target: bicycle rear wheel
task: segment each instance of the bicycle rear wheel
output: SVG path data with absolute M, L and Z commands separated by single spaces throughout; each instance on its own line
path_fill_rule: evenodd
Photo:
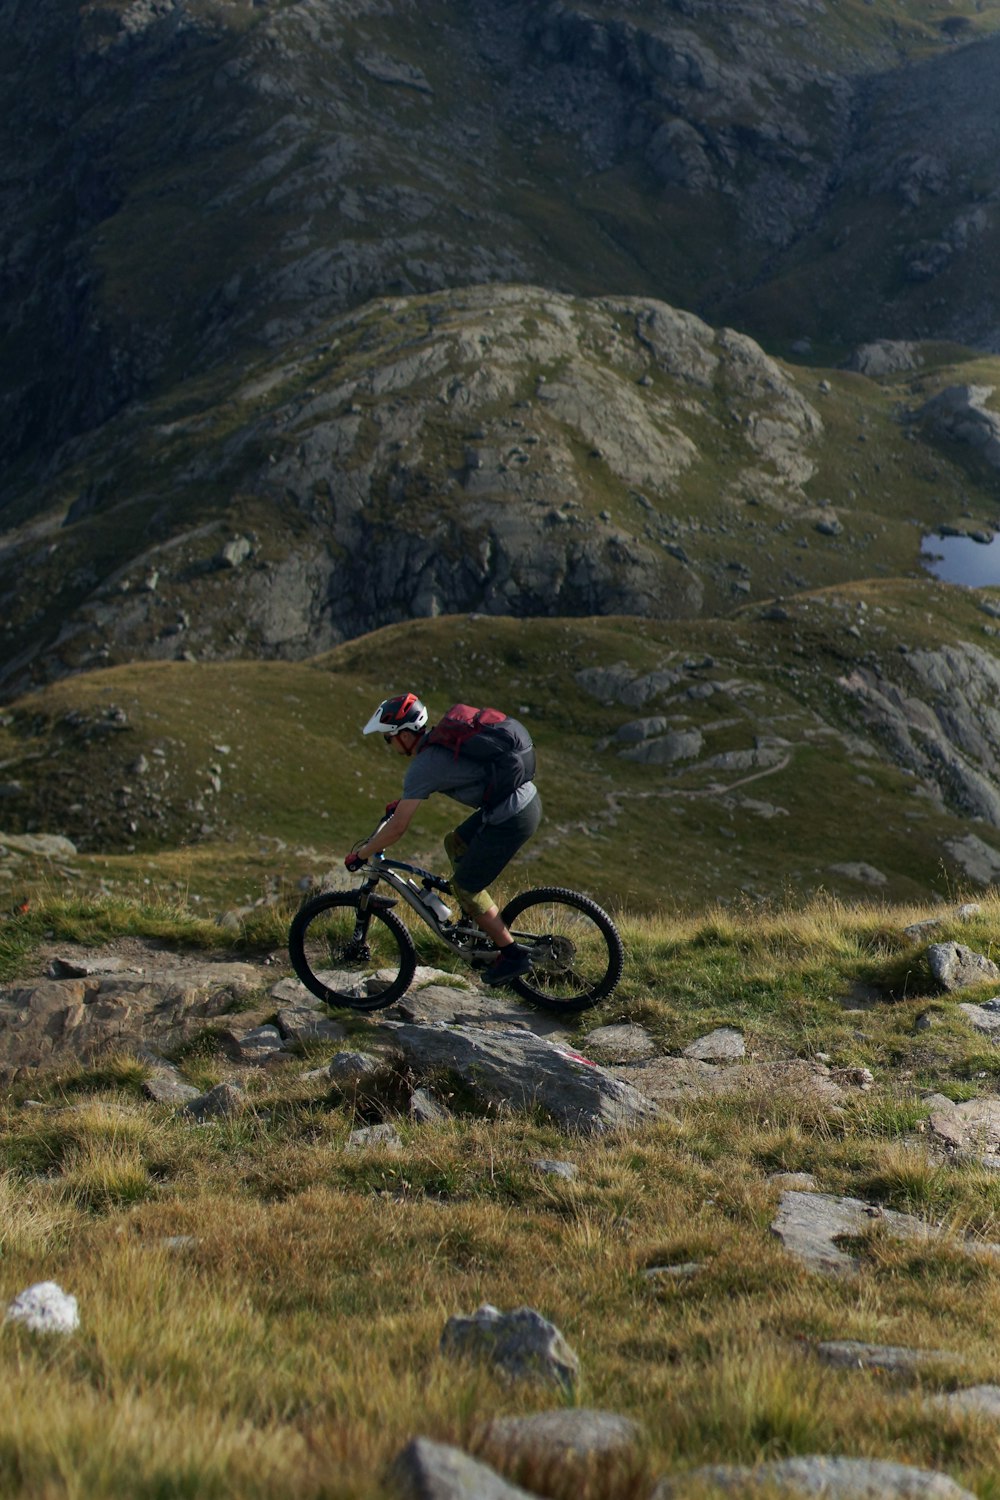
M 370 900 L 366 912 L 360 910 L 358 892 L 326 892 L 305 903 L 294 918 L 289 931 L 289 955 L 298 978 L 314 995 L 331 1005 L 369 1011 L 390 1005 L 406 991 L 415 973 L 416 955 L 412 939 L 402 921 L 375 897 Z
M 532 966 L 526 975 L 513 981 L 513 986 L 522 996 L 549 1009 L 566 1013 L 584 1010 L 613 993 L 623 972 L 624 956 L 621 938 L 610 916 L 591 898 L 563 888 L 540 888 L 519 894 L 503 909 L 502 918 L 515 940 L 532 950 Z

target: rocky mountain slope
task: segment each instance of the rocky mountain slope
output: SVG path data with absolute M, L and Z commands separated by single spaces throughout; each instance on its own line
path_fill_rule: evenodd
M 33 476 L 55 442 L 99 424 L 130 401 L 259 347 L 279 348 L 332 315 L 382 294 L 407 294 L 488 281 L 529 282 L 584 294 L 635 293 L 664 299 L 772 341 L 802 336 L 849 345 L 876 337 L 946 337 L 995 348 L 999 321 L 991 270 L 997 251 L 996 5 L 846 0 L 756 0 L 735 8 L 697 0 L 639 0 L 629 5 L 482 0 L 475 4 L 302 0 L 46 0 L 4 6 L 0 117 L 3 455 L 24 457 Z
M 8 531 L 0 550 L 5 652 L 0 681 L 7 694 L 70 671 L 134 659 L 301 658 L 394 620 L 474 610 L 497 615 L 631 615 L 680 619 L 725 614 L 741 603 L 850 579 L 920 572 L 924 535 L 943 524 L 989 535 L 998 511 L 988 395 L 999 369 L 995 360 L 944 362 L 941 346 L 869 346 L 859 363 L 884 377 L 779 364 L 747 337 L 646 298 L 576 299 L 535 288 L 493 287 L 375 303 L 326 324 L 322 336 L 185 387 L 102 426 L 36 495 L 39 511 Z

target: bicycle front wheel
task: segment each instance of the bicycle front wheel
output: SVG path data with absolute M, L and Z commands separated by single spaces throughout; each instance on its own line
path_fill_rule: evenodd
M 584 1010 L 613 993 L 623 972 L 624 956 L 621 938 L 610 916 L 591 898 L 563 888 L 541 888 L 520 893 L 503 909 L 502 918 L 515 940 L 530 949 L 533 965 L 526 975 L 513 981 L 513 986 L 522 996 L 550 1009 L 566 1013 Z
M 365 912 L 360 911 L 358 892 L 326 892 L 305 903 L 294 918 L 289 931 L 289 955 L 298 978 L 314 995 L 331 1005 L 369 1011 L 390 1005 L 406 991 L 415 973 L 416 955 L 412 938 L 400 919 L 376 899 L 371 899 Z

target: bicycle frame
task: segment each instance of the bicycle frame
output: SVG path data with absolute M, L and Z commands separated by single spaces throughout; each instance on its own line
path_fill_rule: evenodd
M 462 915 L 456 923 L 445 924 L 423 903 L 420 890 L 415 888 L 406 877 L 414 877 L 421 882 L 426 881 L 432 889 L 451 895 L 449 883 L 441 877 L 421 867 L 400 861 L 388 859 L 381 852 L 371 857 L 364 869 L 365 879 L 360 888 L 358 927 L 355 932 L 355 941 L 364 942 L 367 934 L 367 911 L 369 901 L 387 900 L 374 894 L 382 881 L 389 885 L 452 952 L 471 963 L 488 963 L 496 956 L 494 947 L 472 920 Z

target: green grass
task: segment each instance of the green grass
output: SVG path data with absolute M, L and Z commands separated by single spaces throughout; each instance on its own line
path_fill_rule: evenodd
M 0 725 L 0 757 L 24 794 L 5 803 L 6 827 L 61 831 L 80 841 L 81 858 L 0 857 L 0 901 L 13 910 L 34 892 L 145 890 L 211 920 L 231 908 L 251 939 L 275 901 L 297 900 L 305 884 L 340 868 L 345 849 L 374 826 L 385 803 L 399 793 L 399 766 L 358 731 L 378 699 L 397 686 L 417 686 L 435 714 L 455 700 L 495 703 L 524 717 L 537 741 L 546 815 L 539 833 L 510 871 L 508 893 L 525 884 L 560 883 L 587 890 L 605 904 L 641 911 L 666 905 L 691 910 L 707 902 L 776 901 L 822 889 L 842 898 L 864 897 L 865 886 L 834 867 L 864 862 L 886 875 L 878 895 L 895 902 L 976 893 L 945 846 L 971 831 L 961 811 L 924 794 L 871 732 L 843 681 L 876 661 L 884 681 L 913 692 L 902 645 L 913 651 L 967 640 L 992 654 L 977 595 L 915 580 L 892 579 L 820 589 L 789 602 L 787 623 L 768 622 L 752 604 L 731 619 L 673 622 L 616 618 L 564 621 L 460 616 L 395 625 L 308 662 L 138 663 L 70 677 L 15 702 Z M 700 754 L 667 767 L 623 760 L 613 735 L 629 719 L 656 714 L 704 736 Z M 644 704 L 603 703 L 578 681 L 581 670 L 624 663 L 638 676 L 669 667 L 682 680 Z M 442 865 L 441 839 L 456 815 L 440 797 L 422 812 L 400 853 L 432 867 Z M 749 749 L 761 734 L 787 741 L 780 763 L 759 773 L 724 772 L 706 763 L 724 751 Z M 718 689 L 711 698 L 690 698 L 686 689 L 701 682 Z M 691 668 L 708 654 L 711 668 Z

